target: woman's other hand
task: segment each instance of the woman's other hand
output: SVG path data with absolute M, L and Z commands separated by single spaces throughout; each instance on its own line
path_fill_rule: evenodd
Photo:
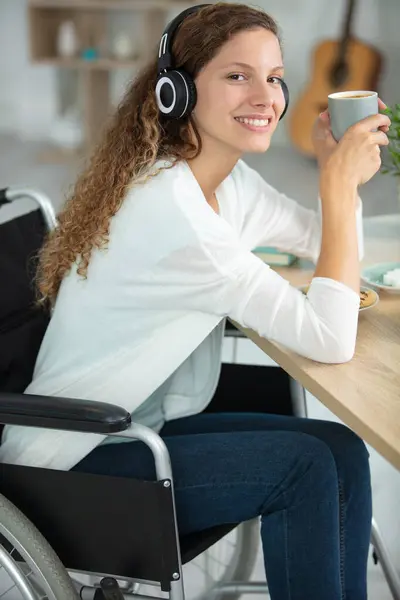
M 313 127 L 312 136 L 313 143 L 316 153 L 316 157 L 320 168 L 324 167 L 328 159 L 337 146 L 337 142 L 333 137 L 331 130 L 329 113 L 328 110 L 322 112 L 316 120 Z

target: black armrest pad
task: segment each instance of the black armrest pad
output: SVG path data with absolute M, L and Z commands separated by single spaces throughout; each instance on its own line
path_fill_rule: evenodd
M 111 404 L 94 401 L 46 396 L 0 392 L 0 423 L 85 432 L 92 432 L 102 434 L 108 434 L 123 431 L 129 428 L 131 421 L 131 416 L 125 409 Z

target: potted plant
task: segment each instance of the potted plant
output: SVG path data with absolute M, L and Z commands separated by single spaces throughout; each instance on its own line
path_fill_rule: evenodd
M 388 134 L 387 133 L 390 143 L 387 149 L 386 158 L 383 162 L 381 172 L 384 174 L 389 174 L 397 177 L 398 197 L 400 205 L 400 104 L 397 104 L 392 107 L 387 108 L 383 112 L 389 116 L 391 120 L 391 125 Z

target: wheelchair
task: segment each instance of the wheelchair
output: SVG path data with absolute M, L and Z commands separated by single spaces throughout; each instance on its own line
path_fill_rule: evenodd
M 32 600 L 108 600 L 168 598 L 172 600 L 237 600 L 243 593 L 268 595 L 268 584 L 249 581 L 256 561 L 259 543 L 259 519 L 239 524 L 228 524 L 185 536 L 178 535 L 174 499 L 174 485 L 168 451 L 160 436 L 147 427 L 132 422 L 130 414 L 116 405 L 68 398 L 50 397 L 22 394 L 32 377 L 35 360 L 50 317 L 35 305 L 32 280 L 35 272 L 35 256 L 48 230 L 57 226 L 51 201 L 43 194 L 34 190 L 14 187 L 0 190 L 0 207 L 27 197 L 37 204 L 36 208 L 0 224 L 0 277 L 4 283 L 0 297 L 0 423 L 97 433 L 140 440 L 151 449 L 155 462 L 156 480 L 148 481 L 4 464 L 0 464 L 0 598 Z M 373 541 L 375 555 L 380 559 L 395 599 L 400 600 L 395 572 L 374 522 Z M 297 414 L 306 417 L 304 389 L 292 382 Z M 233 326 L 226 333 L 235 337 L 242 335 Z
M 148 428 L 131 422 L 130 414 L 116 406 L 78 400 L 22 395 L 31 378 L 37 354 L 49 320 L 49 315 L 35 307 L 32 281 L 35 273 L 35 256 L 47 232 L 57 225 L 52 202 L 42 193 L 24 188 L 9 188 L 0 192 L 0 204 L 4 213 L 28 198 L 38 206 L 0 224 L 0 274 L 3 292 L 0 302 L 0 422 L 116 435 L 142 440 L 152 450 L 156 467 L 157 481 L 147 482 L 0 464 L 0 597 L 12 599 L 103 599 L 169 597 L 173 600 L 208 600 L 226 585 L 224 598 L 235 600 L 245 591 L 257 557 L 259 542 L 259 521 L 223 526 L 180 538 L 177 533 L 172 476 L 168 453 L 160 437 Z

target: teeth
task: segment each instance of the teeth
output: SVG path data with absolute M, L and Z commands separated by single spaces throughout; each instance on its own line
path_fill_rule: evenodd
M 268 125 L 271 119 L 270 118 L 266 119 L 252 119 L 240 117 L 234 118 L 239 122 L 253 126 L 255 126 L 264 127 Z

